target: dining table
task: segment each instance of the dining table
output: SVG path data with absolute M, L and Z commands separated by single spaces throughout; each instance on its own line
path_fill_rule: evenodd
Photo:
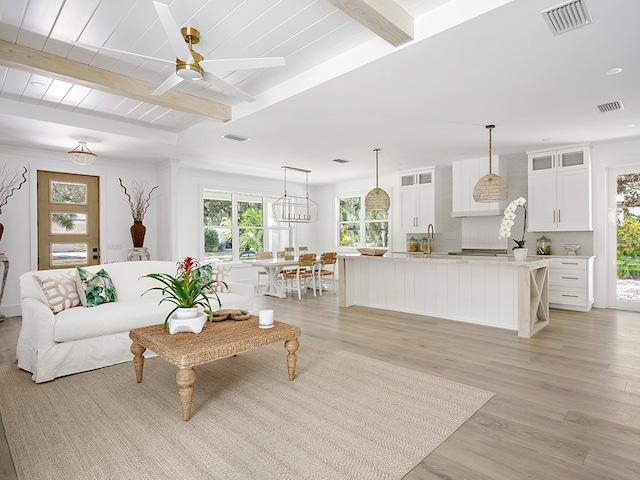
M 278 259 L 266 259 L 247 261 L 243 262 L 257 267 L 264 268 L 267 274 L 267 284 L 262 294 L 285 299 L 286 295 L 284 288 L 284 284 L 279 277 L 283 268 L 291 266 L 295 266 L 299 263 L 297 259 Z

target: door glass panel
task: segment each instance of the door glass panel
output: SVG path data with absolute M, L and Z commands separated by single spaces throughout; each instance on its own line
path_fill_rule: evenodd
M 418 176 L 418 183 L 421 184 L 428 184 L 432 183 L 432 172 L 429 172 L 425 173 L 420 173 Z
M 616 300 L 623 302 L 640 302 L 640 173 L 618 175 L 617 182 L 617 267 Z
M 415 181 L 415 175 L 411 174 L 413 175 L 405 175 L 401 177 L 401 185 L 404 186 L 409 186 L 414 185 Z
M 52 212 L 51 216 L 50 231 L 50 235 L 67 234 L 72 235 L 83 234 L 87 234 L 87 214 L 77 213 Z
M 53 243 L 51 246 L 51 252 L 50 263 L 52 266 L 79 265 L 86 265 L 88 262 L 88 251 L 87 244 L 77 243 Z
M 553 166 L 553 155 L 548 155 L 550 156 L 534 157 L 532 160 L 532 170 L 536 171 L 537 170 L 542 170 L 551 169 Z
M 562 167 L 579 166 L 584 164 L 584 156 L 582 151 L 578 151 L 580 152 L 565 153 L 561 155 L 561 163 Z
M 61 203 L 82 205 L 86 205 L 88 202 L 88 189 L 86 184 L 61 182 L 57 181 L 51 181 L 50 187 L 51 197 L 51 203 Z

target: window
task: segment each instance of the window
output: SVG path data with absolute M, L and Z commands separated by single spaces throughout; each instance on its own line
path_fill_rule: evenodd
M 364 196 L 351 196 L 338 198 L 338 232 L 339 236 L 338 243 L 338 247 L 358 247 L 362 246 L 371 247 L 388 247 L 388 211 L 376 210 L 378 211 L 364 211 Z
M 205 261 L 227 262 L 254 259 L 257 251 L 282 249 L 289 244 L 289 226 L 285 224 L 279 224 L 274 221 L 271 207 L 276 198 L 266 197 L 262 195 L 218 191 L 204 188 L 203 195 L 204 254 Z

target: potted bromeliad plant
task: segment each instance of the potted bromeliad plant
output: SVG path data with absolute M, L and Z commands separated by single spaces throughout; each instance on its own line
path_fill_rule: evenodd
M 160 302 L 171 302 L 176 306 L 169 312 L 164 322 L 164 331 L 169 326 L 169 334 L 178 333 L 184 331 L 199 333 L 202 329 L 207 318 L 212 321 L 213 310 L 209 300 L 213 298 L 218 302 L 218 309 L 221 308 L 221 303 L 218 295 L 214 288 L 211 278 L 211 265 L 200 266 L 197 260 L 192 257 L 185 257 L 182 261 L 178 262 L 176 276 L 164 273 L 150 273 L 144 276 L 158 281 L 163 285 L 149 288 L 144 294 L 155 289 L 162 293 L 163 297 Z

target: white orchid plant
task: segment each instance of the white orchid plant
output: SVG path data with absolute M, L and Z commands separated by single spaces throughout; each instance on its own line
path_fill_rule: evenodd
M 511 229 L 514 224 L 516 216 L 516 209 L 519 207 L 523 207 L 524 211 L 524 226 L 521 240 L 513 239 L 516 244 L 512 249 L 513 250 L 517 248 L 524 248 L 525 242 L 525 234 L 527 226 L 527 210 L 525 204 L 527 199 L 520 197 L 511 202 L 505 210 L 504 213 L 504 217 L 501 223 L 499 234 L 499 238 L 506 238 L 511 237 Z

